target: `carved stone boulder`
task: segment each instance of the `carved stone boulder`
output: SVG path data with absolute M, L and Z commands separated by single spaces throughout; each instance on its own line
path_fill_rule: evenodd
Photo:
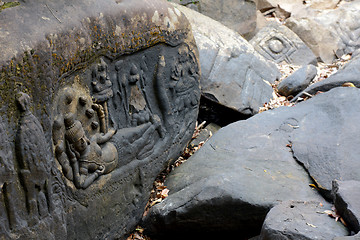
M 145 0 L 116 0 L 50 1 L 41 0 L 5 3 L 0 14 L 0 97 L 1 101 L 0 114 L 0 238 L 47 239 L 124 239 L 140 219 L 149 197 L 154 179 L 164 167 L 176 159 L 191 138 L 198 112 L 200 94 L 199 85 L 200 72 L 197 50 L 189 23 L 181 12 L 163 1 Z

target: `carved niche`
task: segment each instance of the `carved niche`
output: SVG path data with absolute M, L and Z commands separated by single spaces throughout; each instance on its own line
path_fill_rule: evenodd
M 56 158 L 68 185 L 73 185 L 77 189 L 86 189 L 104 175 L 111 176 L 114 171 L 120 171 L 133 162 L 137 163 L 150 161 L 167 151 L 172 146 L 182 141 L 184 133 L 194 123 L 193 118 L 197 115 L 200 92 L 198 88 L 199 80 L 199 70 L 195 57 L 186 44 L 175 47 L 160 44 L 151 48 L 129 55 L 124 55 L 117 58 L 106 56 L 99 57 L 89 68 L 74 74 L 68 81 L 72 83 L 58 90 L 55 102 L 53 128 L 53 145 Z

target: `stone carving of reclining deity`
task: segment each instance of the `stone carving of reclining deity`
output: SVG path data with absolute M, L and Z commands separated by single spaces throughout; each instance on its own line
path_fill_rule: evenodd
M 100 175 L 109 173 L 116 168 L 118 159 L 118 151 L 112 143 L 108 142 L 117 130 L 111 129 L 106 133 L 98 133 L 94 135 L 89 139 L 86 136 L 82 125 L 80 121 L 75 119 L 74 114 L 67 114 L 64 119 L 65 128 L 66 152 L 73 170 L 73 181 L 76 187 L 85 189 L 99 177 Z
M 55 155 L 61 166 L 63 174 L 68 180 L 72 181 L 76 188 L 81 189 L 86 189 L 97 179 L 102 175 L 108 174 L 117 168 L 127 164 L 133 159 L 142 160 L 149 156 L 153 153 L 157 135 L 163 138 L 164 130 L 160 119 L 157 115 L 149 114 L 148 121 L 144 121 L 136 124 L 132 124 L 116 130 L 108 126 L 113 126 L 114 122 L 108 110 L 108 102 L 113 96 L 112 83 L 109 78 L 108 67 L 104 60 L 100 58 L 100 62 L 95 67 L 92 72 L 92 82 L 91 82 L 93 93 L 92 97 L 88 96 L 86 92 L 78 89 L 74 86 L 65 88 L 59 93 L 58 112 L 53 125 L 53 139 L 55 147 Z M 129 103 L 129 94 L 124 94 L 124 102 Z

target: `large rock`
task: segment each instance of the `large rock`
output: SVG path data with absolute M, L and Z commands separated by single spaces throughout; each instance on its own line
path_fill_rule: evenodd
M 259 53 L 267 59 L 274 61 L 277 63 L 285 62 L 289 64 L 299 65 L 316 64 L 316 58 L 312 51 L 309 48 L 297 35 L 285 26 L 275 22 L 271 22 L 260 30 L 251 40 L 250 42 Z
M 186 16 L 189 20 L 191 24 L 196 42 L 199 49 L 200 61 L 202 71 L 201 82 L 201 87 L 203 94 L 213 96 L 219 103 L 237 110 L 244 114 L 251 115 L 257 113 L 259 108 L 272 97 L 273 90 L 269 83 L 273 83 L 280 75 L 275 64 L 269 62 L 263 59 L 246 40 L 236 33 L 217 22 L 201 14 L 180 5 L 176 5 Z
M 0 16 L 0 66 L 1 70 L 0 81 L 1 116 L 0 129 L 0 238 L 9 239 L 123 239 L 136 225 L 148 200 L 153 180 L 169 161 L 176 159 L 191 138 L 197 116 L 200 93 L 199 86 L 200 73 L 196 48 L 189 23 L 181 12 L 162 1 L 145 0 L 101 1 L 41 1 L 4 2 Z
M 340 221 L 338 222 L 328 216 L 324 211 L 329 209 L 325 207 L 319 202 L 310 202 L 288 201 L 280 204 L 271 209 L 269 213 L 268 213 L 264 222 L 259 240 L 279 240 L 296 239 L 307 240 L 320 239 L 324 240 L 328 239 L 330 240 L 336 237 L 348 235 L 348 231 L 344 225 Z
M 357 233 L 360 231 L 360 201 L 359 203 L 360 195 L 360 181 L 333 181 L 333 192 L 335 199 L 334 203 L 337 211 L 343 218 L 354 232 Z
M 307 170 L 319 187 L 330 185 L 333 179 L 358 179 L 359 162 L 356 157 L 359 153 L 359 141 L 356 135 L 359 117 L 360 90 L 355 88 L 337 88 L 290 108 L 284 107 L 259 114 L 245 121 L 237 122 L 221 129 L 197 152 L 187 161 L 170 174 L 165 184 L 170 191 L 169 197 L 152 208 L 145 221 L 149 232 L 159 235 L 169 233 L 190 236 L 194 233 L 233 232 L 245 237 L 254 236 L 259 232 L 265 216 L 271 207 L 286 200 L 298 200 L 305 201 L 316 200 L 324 203 L 315 190 L 308 186 L 313 183 L 309 178 Z

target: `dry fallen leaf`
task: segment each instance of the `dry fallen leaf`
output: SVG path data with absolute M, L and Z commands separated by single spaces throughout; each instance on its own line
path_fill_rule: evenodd
M 316 228 L 317 228 L 315 225 L 308 223 L 305 224 L 309 226 L 311 227 Z

